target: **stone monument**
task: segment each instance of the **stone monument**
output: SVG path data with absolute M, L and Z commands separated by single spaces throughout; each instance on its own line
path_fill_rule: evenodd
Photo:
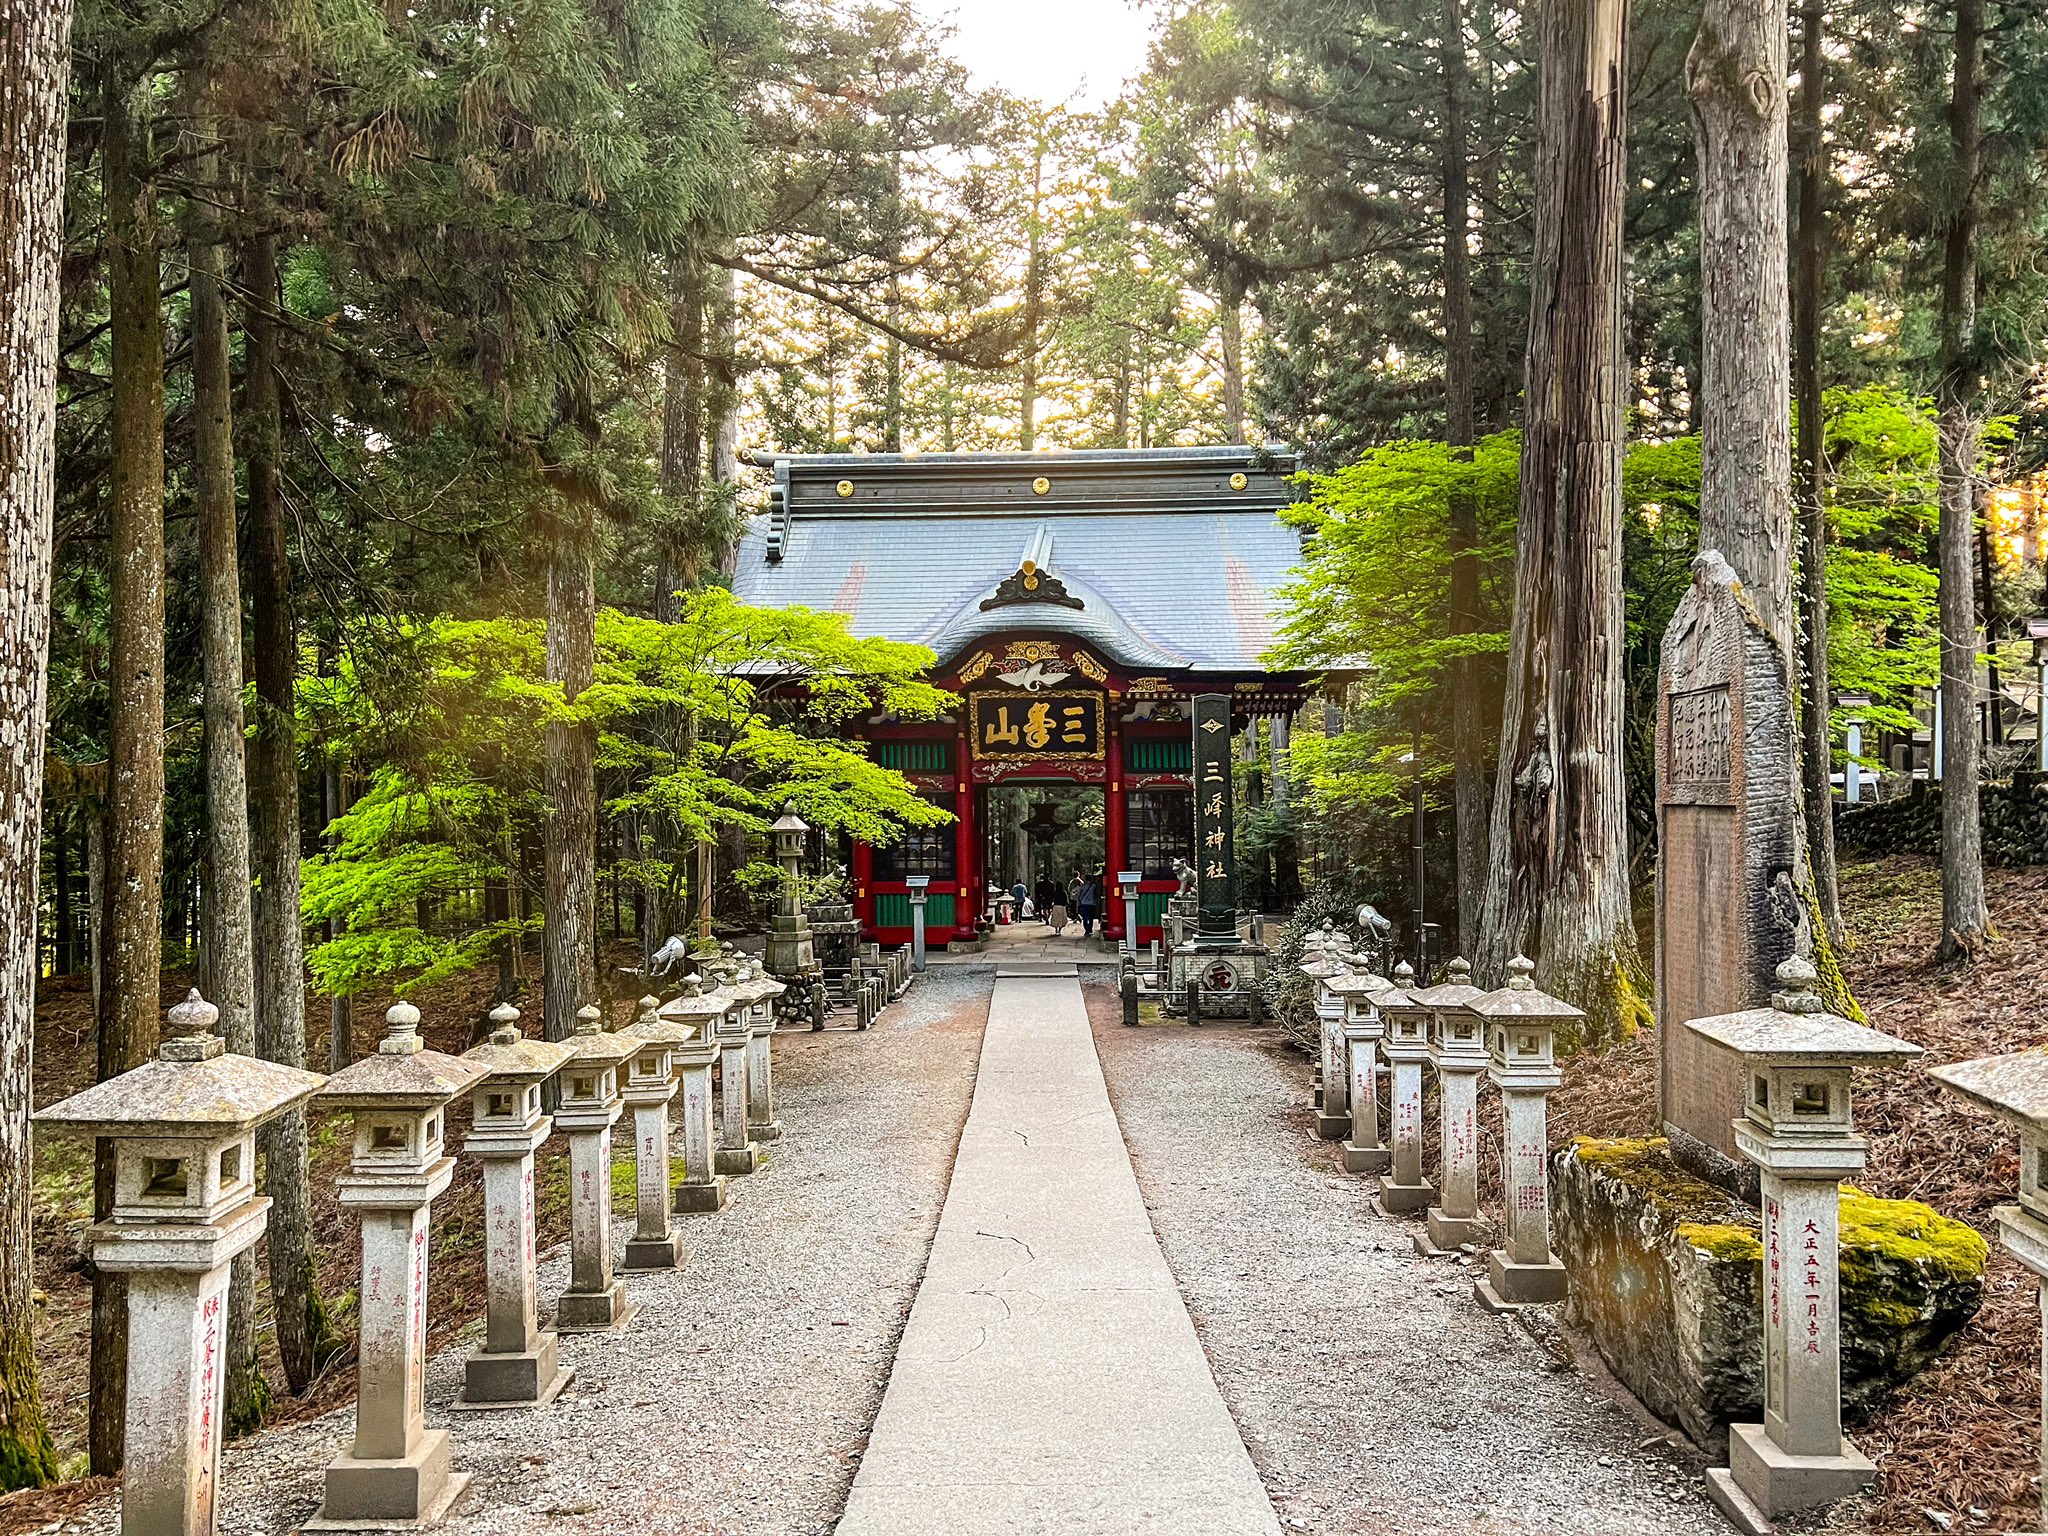
M 219 1012 L 194 991 L 168 1015 L 172 1032 L 155 1059 L 50 1106 L 33 1116 L 36 1126 L 110 1141 L 115 1165 L 112 1209 L 86 1233 L 94 1263 L 127 1278 L 128 1329 L 121 1528 L 125 1536 L 209 1536 L 216 1529 L 220 1450 L 223 1436 L 226 1307 L 231 1260 L 262 1237 L 271 1200 L 256 1193 L 255 1130 L 309 1097 L 325 1082 L 322 1075 L 226 1052 L 222 1039 L 210 1032 Z
M 1192 709 L 1194 830 L 1197 845 L 1193 869 L 1197 910 L 1193 936 L 1172 950 L 1168 1003 L 1178 1002 L 1192 1021 L 1204 1016 L 1256 1019 L 1260 1015 L 1270 953 L 1266 946 L 1240 938 L 1236 903 L 1230 697 L 1223 694 L 1197 695 Z
M 1568 1294 L 1568 1276 L 1550 1245 L 1547 1098 L 1563 1081 L 1555 1060 L 1555 1035 L 1559 1024 L 1583 1025 L 1586 1015 L 1571 1004 L 1534 988 L 1532 962 L 1518 955 L 1508 962 L 1508 985 L 1471 1001 L 1468 1005 L 1481 1020 L 1488 1040 L 1488 1075 L 1501 1092 L 1505 1178 L 1503 1244 L 1488 1256 L 1488 1275 L 1475 1284 L 1475 1297 L 1483 1307 L 1496 1312 L 1517 1306 L 1558 1301 Z
M 1787 666 L 1733 570 L 1718 553 L 1704 550 L 1694 561 L 1692 582 L 1664 635 L 1660 670 L 1656 763 L 1660 851 L 1656 881 L 1656 992 L 1661 1029 L 1660 1104 L 1674 1157 L 1692 1172 L 1755 1200 L 1756 1170 L 1738 1157 L 1731 1127 L 1744 1103 L 1741 1067 L 1730 1053 L 1679 1027 L 1687 1020 L 1724 1014 L 1767 1002 L 1777 966 L 1795 953 L 1810 952 L 1810 922 L 1792 878 L 1797 836 L 1793 706 Z
M 776 1116 L 773 1088 L 772 1038 L 775 1028 L 774 1001 L 785 992 L 783 984 L 766 975 L 758 962 L 745 961 L 731 989 L 747 1010 L 748 1027 L 747 1060 L 747 1126 L 750 1139 L 757 1142 L 770 1142 L 780 1139 L 783 1127 Z
M 485 1338 L 466 1361 L 464 1386 L 455 1408 L 467 1410 L 511 1409 L 542 1405 L 553 1400 L 574 1376 L 574 1370 L 560 1366 L 556 1333 L 539 1325 L 536 1278 L 535 1154 L 551 1133 L 552 1121 L 542 1108 L 541 1086 L 573 1053 L 569 1043 L 524 1038 L 519 1031 L 520 1010 L 503 1002 L 491 1011 L 492 1033 L 464 1055 L 488 1074 L 473 1091 L 471 1129 L 462 1149 L 482 1163 L 485 1208 L 487 1312 Z
M 1373 1175 L 1385 1174 L 1391 1166 L 1391 1152 L 1384 1142 L 1379 1111 L 1379 1044 L 1386 1028 L 1375 998 L 1393 987 L 1387 978 L 1365 971 L 1355 971 L 1332 979 L 1330 987 L 1343 1004 L 1344 1069 L 1347 1079 L 1350 1117 L 1349 1138 L 1343 1145 L 1344 1168 L 1349 1172 Z
M 782 1012 L 806 1018 L 814 1030 L 823 1030 L 828 1003 L 825 975 L 815 955 L 813 941 L 801 895 L 800 868 L 810 828 L 790 805 L 769 829 L 784 878 L 765 945 L 765 962 L 768 971 L 788 988 L 781 1001 Z
M 1868 1143 L 1852 1129 L 1851 1069 L 1904 1062 L 1922 1054 L 1920 1047 L 1824 1012 L 1811 963 L 1795 956 L 1779 966 L 1770 1005 L 1688 1022 L 1687 1028 L 1734 1057 L 1748 1086 L 1734 1138 L 1740 1151 L 1762 1171 L 1764 1423 L 1730 1425 L 1729 1466 L 1708 1471 L 1709 1495 L 1737 1527 L 1752 1534 L 1770 1530 L 1769 1520 L 1855 1494 L 1874 1480 L 1876 1468 L 1841 1434 L 1839 1184 L 1863 1167 Z
M 713 1025 L 719 1050 L 720 1107 L 718 1144 L 713 1162 L 717 1172 L 726 1175 L 750 1175 L 758 1167 L 759 1149 L 749 1130 L 748 1049 L 751 1037 L 750 1006 L 729 989 L 723 989 L 716 995 L 723 1006 Z
M 387 1030 L 375 1053 L 331 1076 L 315 1103 L 351 1114 L 353 1125 L 351 1171 L 339 1180 L 340 1203 L 360 1213 L 361 1271 L 356 1425 L 353 1443 L 326 1468 L 324 1503 L 305 1531 L 379 1530 L 397 1522 L 420 1527 L 438 1522 L 463 1495 L 471 1474 L 453 1470 L 449 1431 L 426 1426 L 424 1408 L 431 1203 L 453 1180 L 454 1160 L 443 1144 L 446 1106 L 489 1074 L 486 1065 L 424 1048 L 417 1007 L 401 1000 L 386 1013 Z

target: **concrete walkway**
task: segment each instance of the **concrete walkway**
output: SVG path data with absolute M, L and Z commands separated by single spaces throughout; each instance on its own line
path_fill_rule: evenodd
M 1117 1536 L 1126 1532 L 1276 1536 L 1280 1525 L 1220 1393 L 1155 1238 L 1108 1097 L 1076 979 L 1006 976 L 996 982 L 975 1090 L 934 1246 L 838 1536 Z

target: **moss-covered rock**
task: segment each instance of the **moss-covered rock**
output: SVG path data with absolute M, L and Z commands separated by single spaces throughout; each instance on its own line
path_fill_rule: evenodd
M 1727 1423 L 1754 1420 L 1761 1414 L 1761 1217 L 1749 1206 L 1677 1168 L 1663 1138 L 1613 1141 L 1580 1138 L 1554 1160 L 1555 1243 L 1572 1279 L 1571 1311 L 1617 1376 L 1654 1412 L 1715 1452 L 1724 1448 Z M 1917 1202 L 1879 1200 L 1845 1185 L 1841 1199 L 1844 1405 L 1852 1418 L 1867 1411 L 1928 1364 L 1980 1305 L 1987 1245 L 1974 1230 Z

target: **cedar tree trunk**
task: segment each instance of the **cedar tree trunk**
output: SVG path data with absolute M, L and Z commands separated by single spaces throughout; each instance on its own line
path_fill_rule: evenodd
M 577 1009 L 596 998 L 593 943 L 595 927 L 595 729 L 588 722 L 554 722 L 546 728 L 544 777 L 550 812 L 546 826 L 546 886 L 544 940 L 544 1024 L 547 1039 L 560 1041 L 573 1033 Z M 571 703 L 594 682 L 595 575 L 587 514 L 576 526 L 556 528 L 550 539 L 547 558 L 547 674 Z

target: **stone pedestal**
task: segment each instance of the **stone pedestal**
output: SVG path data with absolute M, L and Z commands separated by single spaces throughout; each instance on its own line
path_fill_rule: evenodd
M 453 1178 L 454 1162 L 444 1149 L 445 1110 L 452 1100 L 487 1077 L 484 1064 L 425 1049 L 418 1034 L 419 1012 L 403 1001 L 387 1012 L 387 1030 L 376 1053 L 332 1076 L 317 1102 L 350 1112 L 355 1126 L 350 1172 L 338 1181 L 340 1203 L 360 1213 L 362 1261 L 359 1306 L 356 1431 L 351 1449 L 328 1465 L 322 1510 L 305 1529 L 323 1531 L 411 1528 L 437 1522 L 462 1494 L 470 1475 L 452 1470 L 448 1431 L 426 1426 L 424 1408 L 430 1210 Z
M 462 1150 L 481 1162 L 485 1204 L 487 1312 L 484 1340 L 465 1362 L 464 1387 L 454 1406 L 458 1411 L 496 1411 L 534 1407 L 554 1400 L 575 1374 L 560 1364 L 555 1331 L 540 1327 L 536 1279 L 535 1153 L 551 1134 L 552 1121 L 541 1109 L 541 1087 L 574 1052 L 570 1044 L 524 1038 L 519 1031 L 519 1010 L 507 1002 L 491 1010 L 492 1034 L 464 1055 L 489 1073 L 472 1094 L 471 1130 Z
M 196 1031 L 164 1040 L 157 1058 L 50 1106 L 33 1117 L 37 1127 L 108 1140 L 115 1160 L 112 1211 L 87 1234 L 95 1264 L 127 1280 L 128 1324 L 122 1515 L 123 1536 L 209 1536 L 216 1529 L 220 1450 L 223 1434 L 227 1295 L 232 1260 L 261 1239 L 271 1201 L 255 1194 L 255 1129 L 308 1098 L 325 1080 L 317 1074 L 225 1052 L 222 1040 L 209 1033 L 219 1014 L 195 992 L 170 1013 L 170 1028 Z
M 617 1072 L 631 1051 L 633 1042 L 600 1031 L 595 1007 L 580 1011 L 577 1032 L 568 1043 L 576 1050 L 561 1072 L 563 1091 L 554 1122 L 568 1137 L 571 1208 L 571 1278 L 557 1305 L 556 1328 L 563 1333 L 604 1332 L 624 1328 L 638 1309 L 629 1305 L 623 1283 L 614 1274 L 612 1242 L 611 1138 L 624 1106 Z
M 749 1132 L 748 1115 L 749 1090 L 748 1051 L 751 1035 L 746 1006 L 729 997 L 727 1011 L 718 1018 L 716 1038 L 720 1054 L 719 1074 L 721 1094 L 718 1142 L 714 1166 L 718 1173 L 730 1176 L 750 1175 L 759 1165 L 759 1147 Z
M 689 1041 L 676 1047 L 674 1057 L 681 1083 L 683 1178 L 674 1193 L 674 1210 L 679 1214 L 711 1214 L 723 1209 L 730 1195 L 727 1180 L 716 1168 L 716 1141 L 712 1070 L 719 1057 L 716 1023 L 729 1004 L 724 994 L 707 991 L 699 978 L 689 978 L 681 995 L 660 1008 L 663 1017 L 689 1025 L 694 1030 Z
M 1532 962 L 1518 955 L 1508 962 L 1508 985 L 1469 1003 L 1487 1034 L 1489 1077 L 1501 1091 L 1505 1179 L 1504 1242 L 1489 1255 L 1487 1276 L 1475 1284 L 1475 1298 L 1490 1311 L 1562 1300 L 1569 1292 L 1567 1272 L 1550 1247 L 1547 1097 L 1563 1080 L 1555 1060 L 1555 1032 L 1560 1023 L 1583 1024 L 1583 1011 L 1534 987 Z
M 1377 1203 L 1387 1214 L 1413 1214 L 1425 1211 L 1436 1199 L 1436 1189 L 1424 1178 L 1422 1166 L 1423 1109 L 1423 1067 L 1427 1059 L 1427 1009 L 1413 1001 L 1408 990 L 1415 979 L 1405 962 L 1396 968 L 1393 987 L 1379 996 L 1378 1005 L 1387 1029 L 1381 1046 L 1389 1062 L 1391 1169 L 1378 1182 Z
M 1869 1486 L 1875 1469 L 1841 1434 L 1839 1184 L 1864 1166 L 1867 1144 L 1851 1126 L 1850 1079 L 1854 1065 L 1903 1061 L 1920 1054 L 1919 1048 L 1825 1012 L 1815 991 L 1813 965 L 1797 957 L 1780 964 L 1771 1006 L 1689 1021 L 1684 1028 L 1740 1063 L 1746 1088 L 1742 1117 L 1731 1126 L 1737 1150 L 1760 1170 L 1763 1223 L 1763 1424 L 1731 1425 L 1729 1467 L 1709 1470 L 1709 1493 L 1740 1530 L 1768 1530 L 1768 1521 L 1840 1499 Z

